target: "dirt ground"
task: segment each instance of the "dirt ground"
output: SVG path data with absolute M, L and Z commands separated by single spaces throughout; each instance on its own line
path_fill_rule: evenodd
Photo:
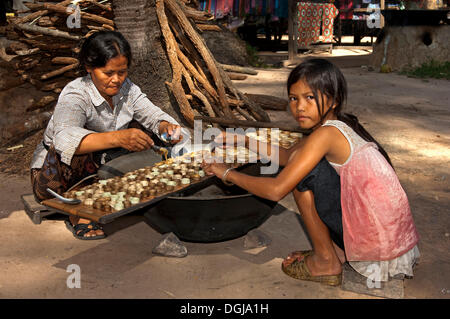
M 310 244 L 299 221 L 293 197 L 288 196 L 281 201 L 270 218 L 258 228 L 271 237 L 272 243 L 266 248 L 245 249 L 243 237 L 219 243 L 184 243 L 188 250 L 188 256 L 180 259 L 152 255 L 152 249 L 162 237 L 138 215 L 125 216 L 104 227 L 108 237 L 98 241 L 77 241 L 59 219 L 47 219 L 35 226 L 24 212 L 19 195 L 31 192 L 27 167 L 33 150 L 43 132 L 39 132 L 20 143 L 25 146 L 12 152 L 0 149 L 0 242 L 0 298 L 160 298 L 164 299 L 209 298 L 252 298 L 285 299 L 324 298 L 374 298 L 315 283 L 299 281 L 284 275 L 280 268 L 282 259 L 291 251 L 310 248 Z M 448 299 L 450 295 L 450 217 L 449 161 L 450 157 L 450 98 L 449 81 L 415 79 L 393 73 L 383 74 L 365 69 L 369 55 L 354 55 L 350 57 L 332 57 L 323 54 L 341 67 L 349 85 L 348 110 L 356 115 L 367 129 L 387 150 L 408 197 L 420 238 L 421 259 L 413 279 L 405 280 L 404 298 L 427 298 Z M 277 69 L 259 69 L 259 74 L 235 83 L 243 92 L 267 94 L 287 98 L 285 83 L 292 65 Z M 81 267 L 81 288 L 68 288 L 66 284 L 69 274 L 66 270 L 72 263 Z M 288 113 L 271 111 L 271 119 L 293 123 Z M 284 58 L 271 53 L 266 56 L 275 60 Z

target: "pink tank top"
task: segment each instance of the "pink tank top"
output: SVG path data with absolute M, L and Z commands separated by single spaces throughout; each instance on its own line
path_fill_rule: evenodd
M 333 126 L 340 130 L 350 144 L 351 154 L 345 163 L 341 165 L 330 163 L 337 171 L 341 178 L 341 201 L 344 244 L 348 261 L 375 261 L 390 260 L 402 255 L 414 247 L 417 243 L 419 238 L 412 216 L 407 197 L 393 169 L 378 150 L 376 144 L 365 141 L 343 122 L 335 120 L 325 122 L 324 126 Z

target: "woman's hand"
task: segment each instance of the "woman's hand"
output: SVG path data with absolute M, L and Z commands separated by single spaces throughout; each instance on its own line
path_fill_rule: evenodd
M 154 145 L 154 141 L 146 133 L 139 129 L 133 128 L 121 130 L 115 132 L 117 141 L 117 145 L 130 151 L 134 152 L 139 151 L 143 151 L 148 149 Z
M 181 127 L 178 125 L 173 124 L 166 121 L 161 121 L 159 127 L 160 136 L 164 133 L 171 137 L 170 142 L 171 144 L 175 144 L 181 141 L 183 137 L 181 134 Z

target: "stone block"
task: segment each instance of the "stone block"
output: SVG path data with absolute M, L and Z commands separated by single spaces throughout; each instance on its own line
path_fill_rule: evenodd
M 343 290 L 350 291 L 356 293 L 368 295 L 385 298 L 396 299 L 402 299 L 404 296 L 404 279 L 391 279 L 387 282 L 378 282 L 380 288 L 376 287 L 377 283 L 370 281 L 374 288 L 369 288 L 368 282 L 368 278 L 362 275 L 357 272 L 346 262 L 343 266 L 343 275 L 341 289 Z

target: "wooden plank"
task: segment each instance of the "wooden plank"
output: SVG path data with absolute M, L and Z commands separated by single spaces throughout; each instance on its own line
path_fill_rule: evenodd
M 102 211 L 93 207 L 82 204 L 74 205 L 66 204 L 55 198 L 44 200 L 41 204 L 61 211 L 72 215 L 102 223 L 110 222 L 116 218 L 127 214 L 155 203 L 167 197 L 188 189 L 197 186 L 201 183 L 205 185 L 205 187 L 209 185 L 208 181 L 215 177 L 206 175 L 198 181 L 192 183 L 187 186 L 179 185 L 172 191 L 163 193 L 156 196 L 151 196 L 143 199 L 137 204 L 119 211 L 111 212 Z

